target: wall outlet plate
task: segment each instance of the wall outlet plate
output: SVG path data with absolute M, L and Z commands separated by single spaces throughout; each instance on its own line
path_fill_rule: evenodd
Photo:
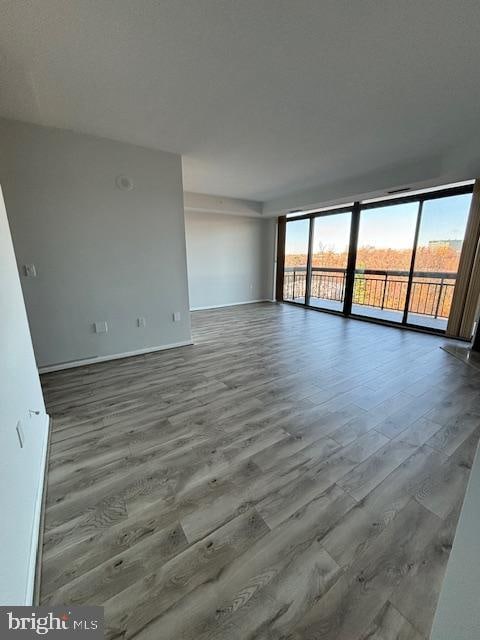
M 94 323 L 95 332 L 98 334 L 107 333 L 108 331 L 108 325 L 106 321 L 100 321 Z
M 24 447 L 25 438 L 23 430 L 21 423 L 21 421 L 18 421 L 16 427 L 17 436 L 19 441 L 20 448 Z
M 23 267 L 24 276 L 27 277 L 33 278 L 37 276 L 37 273 L 36 268 L 34 264 L 25 264 Z
M 146 325 L 146 321 L 145 317 L 138 317 L 137 320 L 137 327 L 142 328 L 144 328 Z

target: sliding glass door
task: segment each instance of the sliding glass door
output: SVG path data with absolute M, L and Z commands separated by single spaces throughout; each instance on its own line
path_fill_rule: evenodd
M 346 285 L 346 277 L 350 238 L 351 218 L 351 211 L 315 217 L 312 221 L 313 228 L 310 295 L 310 306 L 342 312 L 344 304 Z
M 308 213 L 290 219 L 280 218 L 279 255 L 284 252 L 284 259 L 278 275 L 277 299 L 334 312 L 385 322 L 445 331 L 449 316 L 470 206 L 472 185 L 465 185 L 460 187 L 423 193 L 396 199 L 358 203 L 327 211 Z
M 361 211 L 357 249 L 352 307 L 353 314 L 394 322 L 403 322 L 404 312 L 414 244 L 418 209 L 418 202 L 403 204 L 395 204 Z
M 445 330 L 447 326 L 469 211 L 471 194 L 462 194 L 453 196 L 424 201 L 420 211 L 418 240 L 416 248 L 407 318 L 409 324 L 437 329 Z

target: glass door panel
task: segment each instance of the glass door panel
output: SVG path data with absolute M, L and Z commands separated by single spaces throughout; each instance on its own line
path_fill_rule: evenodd
M 415 259 L 407 320 L 408 323 L 437 329 L 446 329 L 449 315 L 471 200 L 471 193 L 424 201 L 421 216 Z
M 283 298 L 286 300 L 304 304 L 306 293 L 306 283 L 309 239 L 310 219 L 303 219 L 301 220 L 289 220 L 286 224 L 285 254 L 284 269 L 284 287 Z
M 339 311 L 343 310 L 345 293 L 346 275 L 350 237 L 351 217 L 351 212 L 344 212 L 314 218 L 314 226 L 312 246 L 312 261 L 310 295 L 309 305 L 321 308 Z
M 403 321 L 419 205 L 418 201 L 366 209 L 361 211 L 352 305 L 352 313 L 377 319 L 400 323 Z

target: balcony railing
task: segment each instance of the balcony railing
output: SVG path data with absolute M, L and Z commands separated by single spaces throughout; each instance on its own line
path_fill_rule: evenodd
M 409 272 L 398 270 L 356 270 L 352 304 L 377 308 L 382 310 L 403 311 L 405 305 Z M 429 272 L 415 271 L 413 275 L 409 306 L 410 313 L 440 318 L 448 318 L 451 306 L 456 277 L 455 272 Z M 336 268 L 312 267 L 312 277 L 310 291 L 310 297 L 315 299 L 342 302 L 345 294 L 346 270 Z M 305 297 L 306 285 L 306 267 L 286 267 L 284 277 L 284 299 L 298 301 Z

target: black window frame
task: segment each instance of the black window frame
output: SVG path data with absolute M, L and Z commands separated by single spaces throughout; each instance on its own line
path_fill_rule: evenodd
M 278 216 L 277 253 L 276 301 L 310 309 L 317 311 L 379 324 L 440 335 L 445 335 L 445 330 L 433 327 L 429 327 L 408 322 L 408 316 L 417 247 L 424 202 L 457 195 L 472 194 L 474 186 L 472 182 L 467 184 L 430 190 L 412 194 L 386 197 L 378 200 L 364 202 L 356 200 L 353 204 L 336 206 L 325 210 L 316 210 L 292 216 Z M 414 202 L 418 203 L 415 231 L 407 288 L 406 297 L 402 320 L 398 322 L 352 313 L 352 303 L 355 280 L 355 271 L 358 243 L 358 237 L 362 212 L 378 208 Z M 349 244 L 343 310 L 339 311 L 310 305 L 310 295 L 312 264 L 312 243 L 315 219 L 342 213 L 351 213 L 350 240 Z M 284 273 L 286 226 L 290 221 L 305 220 L 310 220 L 306 278 L 305 302 L 298 302 L 284 299 Z

